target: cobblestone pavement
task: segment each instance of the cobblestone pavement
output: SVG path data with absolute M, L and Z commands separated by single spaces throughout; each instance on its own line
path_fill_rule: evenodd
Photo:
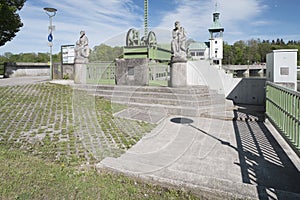
M 45 82 L 45 77 L 39 77 L 34 79 L 30 78 L 26 78 L 23 80 L 15 78 L 11 79 L 1 79 L 0 82 L 0 144 L 9 145 L 13 148 L 19 148 L 26 152 L 39 156 L 52 161 L 59 161 L 70 164 L 92 164 L 101 160 L 107 156 L 118 156 L 138 141 L 145 133 L 150 131 L 155 125 L 143 122 L 119 118 L 112 115 L 112 109 L 120 110 L 119 105 L 113 105 L 103 99 L 92 96 L 82 91 L 74 90 L 69 86 L 53 84 Z

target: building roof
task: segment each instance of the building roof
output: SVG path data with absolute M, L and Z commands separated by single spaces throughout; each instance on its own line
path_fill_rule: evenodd
M 209 45 L 207 43 L 203 42 L 193 42 L 195 43 L 191 43 L 188 47 L 190 50 L 193 49 L 204 49 L 209 48 Z

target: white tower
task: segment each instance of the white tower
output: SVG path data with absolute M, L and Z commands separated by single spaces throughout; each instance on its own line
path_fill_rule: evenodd
M 210 33 L 210 52 L 209 57 L 213 62 L 213 63 L 218 65 L 220 66 L 222 65 L 223 53 L 223 35 L 224 29 L 221 25 L 219 20 L 220 14 L 217 10 L 217 3 L 216 5 L 216 9 L 214 13 L 213 14 L 213 22 L 211 28 L 208 29 Z

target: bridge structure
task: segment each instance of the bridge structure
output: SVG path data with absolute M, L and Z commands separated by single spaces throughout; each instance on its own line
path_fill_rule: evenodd
M 256 75 L 260 75 L 262 76 L 266 74 L 266 65 L 264 64 L 254 64 L 252 65 L 223 65 L 222 68 L 228 73 L 232 73 L 238 75 L 243 75 L 248 76 L 252 74 Z

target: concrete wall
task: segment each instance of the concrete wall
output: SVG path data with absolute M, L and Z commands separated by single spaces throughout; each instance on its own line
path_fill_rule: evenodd
M 50 68 L 49 64 L 45 63 L 23 63 L 19 62 L 15 63 L 10 63 L 10 62 L 4 64 L 4 77 L 8 78 L 11 77 L 31 76 L 50 76 Z
M 210 87 L 210 89 L 216 90 L 219 94 L 224 94 L 226 97 L 238 83 L 241 79 L 242 78 L 233 78 L 233 75 L 229 73 L 227 74 L 224 70 L 217 67 L 213 65 L 210 65 L 209 61 L 204 60 L 202 61 L 189 61 L 187 64 L 187 84 L 192 86 L 193 85 L 206 85 Z
M 235 104 L 241 104 L 260 105 L 265 105 L 266 94 L 265 93 L 265 88 L 266 78 L 243 78 L 228 95 L 227 98 L 228 99 L 232 100 Z
M 234 103 L 239 104 L 265 105 L 265 86 L 266 78 L 233 78 L 232 74 L 227 74 L 224 70 L 217 67 L 213 65 L 210 65 L 208 61 L 189 61 L 187 67 L 187 75 L 188 85 L 207 85 L 211 89 L 216 90 L 219 94 L 223 94 L 227 99 L 231 99 Z

